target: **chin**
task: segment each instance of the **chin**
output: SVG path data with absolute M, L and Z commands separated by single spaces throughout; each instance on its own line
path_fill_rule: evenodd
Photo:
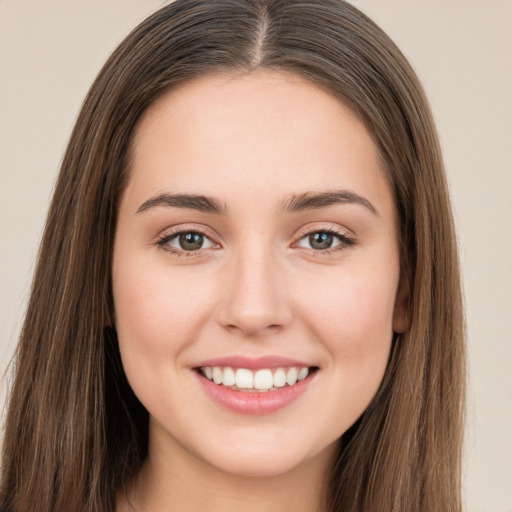
M 317 443 L 312 439 L 298 439 L 291 432 L 288 436 L 274 435 L 270 432 L 265 436 L 257 436 L 253 439 L 239 438 L 235 440 L 231 436 L 231 442 L 219 441 L 204 447 L 204 451 L 195 455 L 217 470 L 234 477 L 257 478 L 269 478 L 287 474 L 296 471 L 300 471 L 302 467 L 320 460 L 330 459 L 336 450 L 337 440 L 326 446 L 322 443 Z
M 303 460 L 292 455 L 282 456 L 282 454 L 268 453 L 259 453 L 239 454 L 216 463 L 216 468 L 224 473 L 230 474 L 235 477 L 252 478 L 268 478 L 275 477 L 289 473 L 298 468 L 303 462 Z

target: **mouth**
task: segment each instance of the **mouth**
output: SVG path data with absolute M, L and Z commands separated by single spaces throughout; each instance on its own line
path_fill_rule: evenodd
M 203 390 L 215 402 L 224 408 L 236 413 L 256 415 L 272 413 L 287 407 L 299 400 L 302 395 L 307 394 L 307 390 L 313 387 L 320 368 L 299 360 L 270 355 L 261 357 L 232 356 L 210 359 L 198 362 L 191 368 Z
M 318 367 L 312 366 L 285 366 L 274 368 L 266 368 L 252 369 L 240 367 L 223 366 L 201 366 L 194 369 L 199 375 L 218 386 L 235 391 L 249 393 L 259 393 L 274 392 L 295 386 L 299 383 L 311 377 L 318 369 Z

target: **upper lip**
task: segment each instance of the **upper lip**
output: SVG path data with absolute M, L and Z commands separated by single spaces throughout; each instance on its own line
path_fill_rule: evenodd
M 227 367 L 253 369 L 273 368 L 284 367 L 308 367 L 315 366 L 310 363 L 303 361 L 286 357 L 278 356 L 246 357 L 248 356 L 230 356 L 226 357 L 222 357 L 205 360 L 193 365 L 194 368 L 205 367 Z

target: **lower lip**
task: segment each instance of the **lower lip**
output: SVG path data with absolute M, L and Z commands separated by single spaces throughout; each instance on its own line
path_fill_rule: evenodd
M 288 386 L 271 391 L 263 392 L 247 392 L 234 390 L 221 385 L 216 384 L 196 372 L 196 374 L 201 384 L 209 396 L 218 403 L 230 410 L 238 413 L 249 414 L 264 414 L 274 412 L 283 408 L 289 405 L 303 394 L 316 374 L 312 374 L 302 381 L 298 382 L 292 386 Z

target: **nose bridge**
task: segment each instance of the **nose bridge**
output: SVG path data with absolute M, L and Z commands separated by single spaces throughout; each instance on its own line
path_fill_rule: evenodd
M 247 335 L 254 336 L 262 333 L 271 328 L 283 327 L 291 318 L 290 306 L 287 300 L 285 281 L 280 268 L 278 256 L 271 243 L 263 234 L 256 238 L 242 241 L 233 253 L 226 270 L 228 274 L 226 292 L 219 309 L 219 322 L 225 327 L 242 331 Z

